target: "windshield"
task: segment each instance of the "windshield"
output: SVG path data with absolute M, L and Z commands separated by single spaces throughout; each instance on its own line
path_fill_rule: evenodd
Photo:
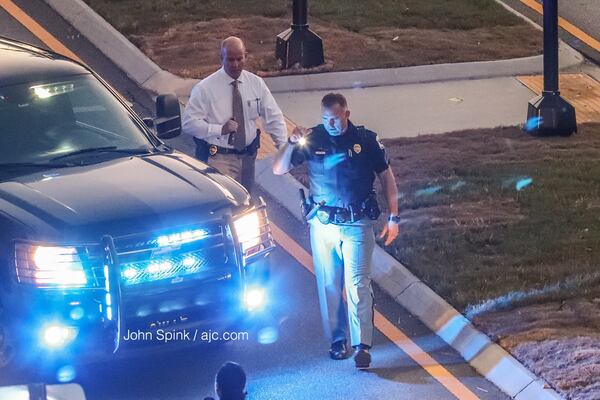
M 152 149 L 152 144 L 141 128 L 128 111 L 97 79 L 89 74 L 75 77 L 67 77 L 59 81 L 42 84 L 23 84 L 0 88 L 0 164 L 43 163 L 71 154 L 93 154 L 87 149 L 113 149 L 115 155 L 122 151 L 125 155 L 127 150 L 140 151 Z

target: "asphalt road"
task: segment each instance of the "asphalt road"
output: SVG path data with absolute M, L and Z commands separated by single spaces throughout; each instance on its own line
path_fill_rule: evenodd
M 578 27 L 596 39 L 600 41 L 600 3 L 596 0 L 559 0 L 559 15 Z
M 249 376 L 248 391 L 252 399 L 450 399 L 457 398 L 378 331 L 375 335 L 372 369 L 367 372 L 355 371 L 352 360 L 334 361 L 327 357 L 328 342 L 322 337 L 314 276 L 280 246 L 272 255 L 275 268 L 270 299 L 272 311 L 253 326 L 239 328 L 249 332 L 249 340 L 212 343 L 189 348 L 139 354 L 110 363 L 100 363 L 81 368 L 77 371 L 75 381 L 83 387 L 88 399 L 198 399 L 213 394 L 213 377 L 219 366 L 226 360 L 241 362 Z M 375 288 L 376 308 L 389 320 L 456 377 L 480 399 L 503 399 L 508 398 L 489 382 L 478 374 L 453 350 L 385 294 Z M 132 82 L 115 66 L 42 2 L 37 0 L 16 1 L 26 12 L 99 73 L 134 105 L 135 110 L 144 116 L 151 114 L 152 106 L 151 96 Z M 307 250 L 308 244 L 306 229 L 265 193 L 271 219 Z M 0 34 L 37 44 L 41 43 L 0 8 Z M 5 377 L 0 377 L 0 384 L 7 383 Z
M 563 18 L 600 42 L 600 2 L 597 0 L 558 0 L 559 16 Z M 600 64 L 600 53 L 592 48 L 582 41 L 561 29 L 559 36 L 573 47 L 580 51 L 595 63 Z M 521 0 L 501 0 L 519 12 L 525 15 L 543 27 L 543 18 L 539 13 L 524 5 Z M 534 0 L 541 4 L 542 0 Z

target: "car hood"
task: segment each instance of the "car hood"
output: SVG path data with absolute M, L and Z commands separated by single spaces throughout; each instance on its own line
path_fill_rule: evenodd
M 55 169 L 22 176 L 0 184 L 0 210 L 7 214 L 28 228 L 27 238 L 54 241 L 74 241 L 91 240 L 95 241 L 105 234 L 120 236 L 134 233 L 151 231 L 192 224 L 202 221 L 220 219 L 226 214 L 249 205 L 250 199 L 248 193 L 236 182 L 203 163 L 185 155 L 175 152 L 120 158 L 86 166 Z

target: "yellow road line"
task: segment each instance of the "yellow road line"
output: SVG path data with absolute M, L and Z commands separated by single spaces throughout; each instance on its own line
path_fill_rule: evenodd
M 559 26 L 572 35 L 586 44 L 590 47 L 600 52 L 600 41 L 599 41 L 565 19 L 559 16 Z M 543 6 L 535 0 L 520 0 L 523 4 L 543 15 Z
M 71 51 L 39 24 L 28 15 L 11 0 L 0 0 L 0 6 L 9 14 L 18 21 L 52 50 L 65 56 L 81 62 L 80 58 Z
M 395 326 L 380 313 L 375 310 L 375 326 L 380 331 L 455 396 L 462 400 L 478 400 L 479 398 L 465 386 L 445 368 L 437 363 L 434 359 Z M 76 60 L 80 59 L 10 0 L 0 0 L 0 6 L 53 50 Z M 302 265 L 314 274 L 311 255 L 276 225 L 272 224 L 273 235 L 276 241 L 294 258 Z M 288 119 L 288 126 L 293 125 Z
M 479 399 L 476 395 L 454 376 L 444 367 L 439 364 L 436 360 L 423 350 L 413 341 L 379 312 L 375 310 L 374 320 L 376 328 L 449 391 L 460 400 L 475 400 Z M 287 252 L 309 271 L 314 274 L 312 259 L 311 255 L 288 235 L 276 225 L 272 224 L 271 226 L 274 238 Z

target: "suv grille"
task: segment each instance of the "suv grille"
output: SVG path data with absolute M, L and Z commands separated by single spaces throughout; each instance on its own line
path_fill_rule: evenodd
M 221 221 L 199 226 L 185 227 L 167 232 L 131 235 L 114 239 L 120 267 L 121 279 L 124 286 L 130 286 L 170 279 L 174 283 L 186 277 L 201 279 L 220 278 L 227 272 L 228 257 L 225 244 L 227 237 L 226 229 Z

